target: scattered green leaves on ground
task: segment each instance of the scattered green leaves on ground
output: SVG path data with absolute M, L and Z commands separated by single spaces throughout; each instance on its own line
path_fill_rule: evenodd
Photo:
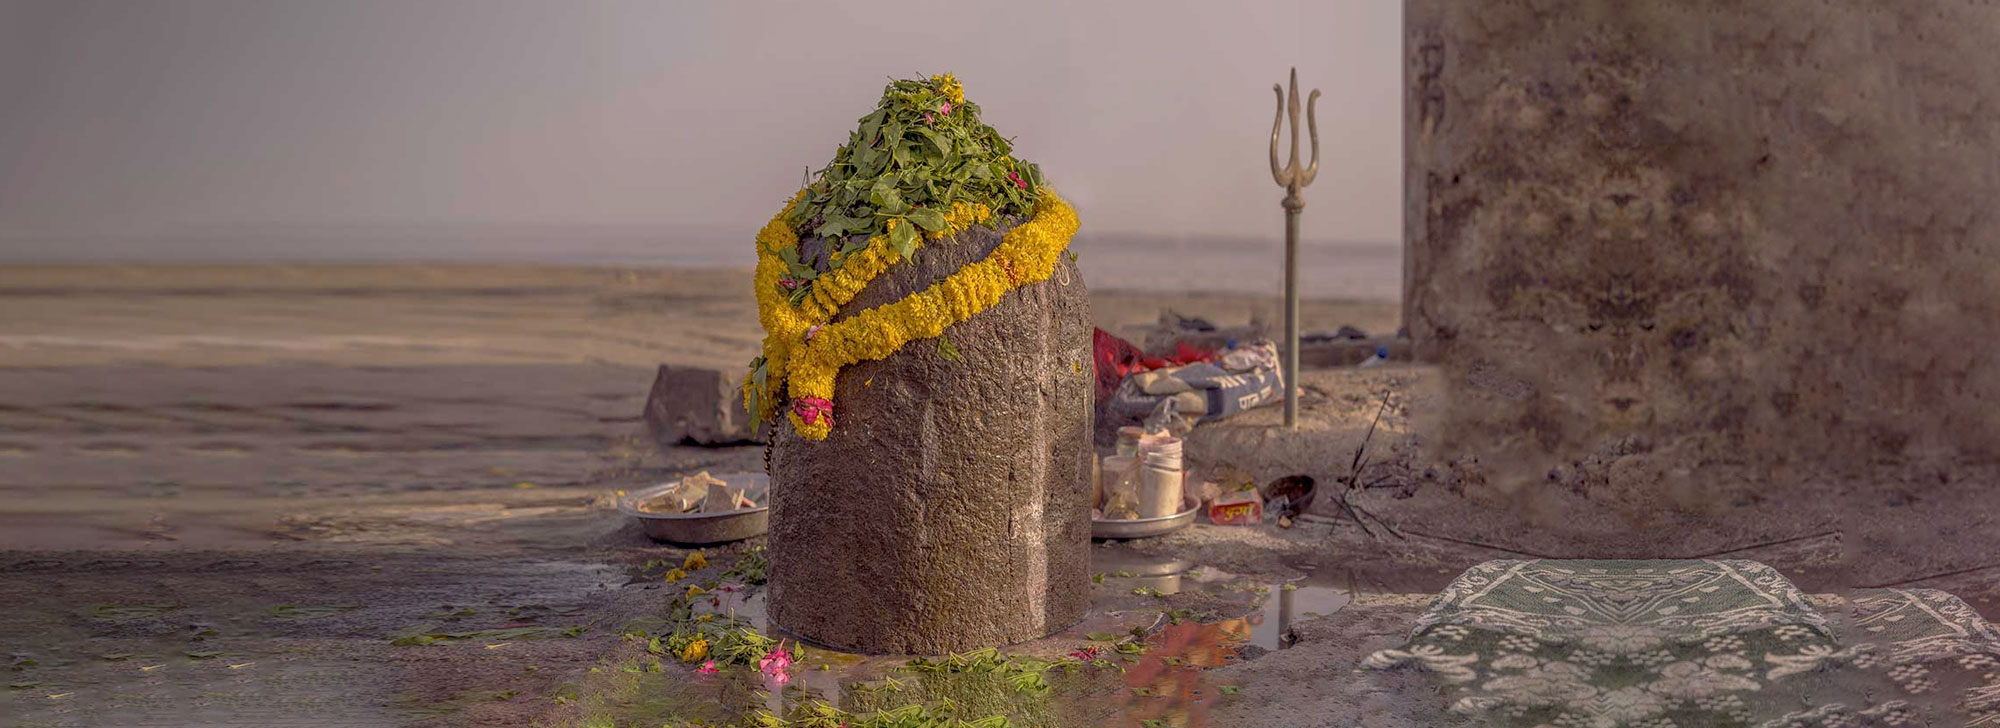
M 759 728 L 1011 728 L 1012 724 L 1005 716 L 997 715 L 967 720 L 957 715 L 963 708 L 951 701 L 942 701 L 936 705 L 912 704 L 873 712 L 850 713 L 822 700 L 813 700 L 795 707 L 781 716 L 760 710 L 752 723 Z
M 938 337 L 938 352 L 941 357 L 949 361 L 958 362 L 963 360 L 962 356 L 950 339 L 943 334 Z
M 739 582 L 748 585 L 761 585 L 767 582 L 766 572 L 768 568 L 765 546 L 759 545 L 751 548 L 726 571 L 722 575 L 722 580 Z
M 936 658 L 912 658 L 902 669 L 912 672 L 965 673 L 1022 672 L 1044 670 L 1051 665 L 1049 661 L 1032 658 L 1009 657 L 992 647 L 954 654 Z
M 1224 695 L 1236 695 L 1240 693 L 1242 689 L 1238 686 L 1232 685 L 1218 685 L 1218 690 Z
M 1163 597 L 1166 596 L 1156 588 L 1149 586 L 1142 586 L 1134 589 L 1131 594 L 1142 596 Z
M 648 652 L 680 661 L 701 662 L 712 660 L 719 666 L 753 665 L 779 646 L 779 639 L 761 633 L 746 619 L 712 613 L 695 613 L 690 596 L 675 596 L 668 608 L 668 616 L 643 618 L 626 624 L 619 630 L 627 640 L 644 641 Z
M 1117 641 L 1121 636 L 1114 633 L 1099 631 L 1093 631 L 1085 635 L 1086 639 L 1093 641 L 1106 642 Z
M 222 653 L 218 651 L 188 651 L 183 654 L 192 659 L 211 659 L 218 656 Z
M 926 673 L 995 674 L 1003 676 L 1014 690 L 1021 692 L 1042 692 L 1051 688 L 1044 675 L 1054 668 L 1074 672 L 1086 663 L 1074 657 L 1052 660 L 1031 657 L 1005 655 L 992 647 L 935 658 L 914 658 L 899 669 L 909 672 Z

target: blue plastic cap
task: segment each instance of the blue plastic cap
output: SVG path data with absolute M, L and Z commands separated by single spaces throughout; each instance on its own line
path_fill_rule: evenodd
M 1386 359 L 1389 355 L 1389 350 L 1385 347 L 1378 347 L 1375 353 L 1377 357 Z

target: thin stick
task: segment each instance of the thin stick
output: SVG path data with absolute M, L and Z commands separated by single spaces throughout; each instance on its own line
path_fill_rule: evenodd
M 1502 547 L 1476 541 L 1436 535 L 1410 530 L 1410 534 L 1415 536 L 1482 548 L 1500 552 L 1546 559 L 1555 559 L 1561 557 Z
M 1841 532 L 1836 530 L 1764 542 L 1741 547 L 1726 549 L 1698 555 L 1680 558 L 1695 559 L 1701 559 L 1743 552 L 1761 548 L 1786 544 L 1829 536 L 1839 536 Z
M 2000 568 L 2000 562 L 1957 570 L 1906 579 L 1887 583 L 1863 586 L 1862 588 L 1884 588 L 1900 586 L 1933 579 L 1959 575 L 1996 568 Z
M 1370 426 L 1364 436 L 1364 440 L 1358 448 L 1352 463 L 1349 485 L 1352 486 L 1363 464 L 1367 446 L 1372 439 L 1372 435 L 1376 428 L 1389 400 L 1389 394 L 1385 392 L 1377 412 L 1371 422 Z
M 1363 487 L 1359 485 L 1359 474 L 1365 463 L 1368 446 L 1390 399 L 1391 393 L 1385 392 L 1370 425 L 1357 449 L 1351 464 L 1350 473 L 1345 480 L 1346 487 L 1337 501 L 1370 538 L 1379 538 L 1364 520 L 1363 516 L 1373 519 L 1390 533 L 1400 539 L 1405 538 L 1401 532 L 1378 515 L 1370 513 L 1353 501 L 1354 494 Z

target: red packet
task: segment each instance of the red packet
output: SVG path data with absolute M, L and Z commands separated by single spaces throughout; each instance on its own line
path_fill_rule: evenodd
M 1255 525 L 1261 523 L 1263 514 L 1262 504 L 1257 492 L 1251 490 L 1225 494 L 1217 498 L 1209 508 L 1209 518 L 1212 523 L 1218 525 Z

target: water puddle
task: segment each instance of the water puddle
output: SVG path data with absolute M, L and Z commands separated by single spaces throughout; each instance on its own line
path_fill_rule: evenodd
M 1350 603 L 1356 590 L 1353 578 L 1335 584 L 1332 577 L 1315 576 L 1289 581 L 1259 580 L 1210 567 L 1201 567 L 1181 559 L 1152 557 L 1100 548 L 1094 552 L 1093 568 L 1105 577 L 1102 582 L 1117 591 L 1143 591 L 1165 597 L 1187 594 L 1213 595 L 1223 604 L 1213 610 L 1242 613 L 1240 620 L 1250 627 L 1245 643 L 1268 651 L 1292 646 L 1292 628 L 1296 621 L 1333 614 Z

